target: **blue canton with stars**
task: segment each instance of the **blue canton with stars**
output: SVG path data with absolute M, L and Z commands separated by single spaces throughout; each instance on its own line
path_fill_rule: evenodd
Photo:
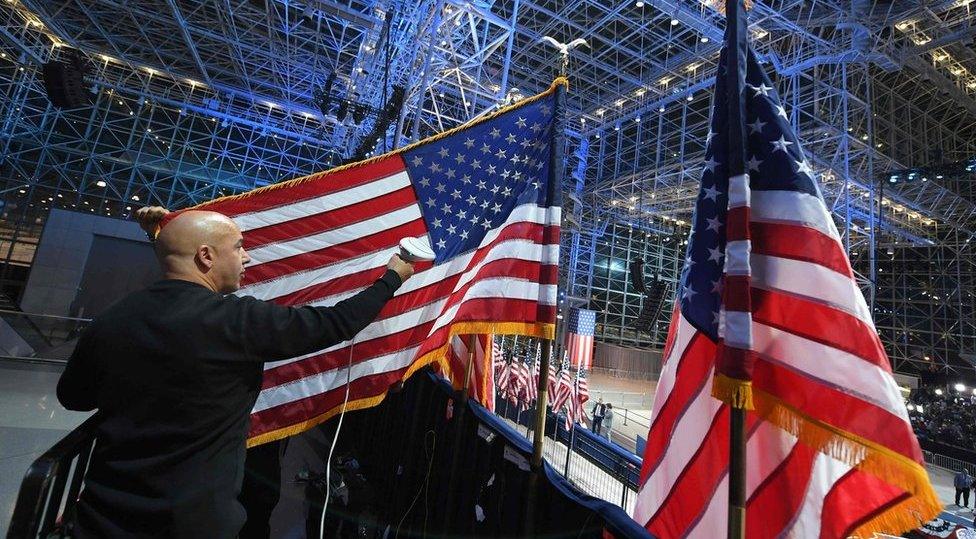
M 570 311 L 567 329 L 568 333 L 572 333 L 583 336 L 593 336 L 595 329 L 596 312 L 592 310 L 576 308 L 574 306 Z
M 416 193 L 438 264 L 476 248 L 490 231 L 502 225 L 517 206 L 530 203 L 545 207 L 551 203 L 547 199 L 550 155 L 554 133 L 554 94 L 549 94 L 537 100 L 514 108 L 495 117 L 450 135 L 404 152 L 403 157 Z
M 729 148 L 726 64 L 727 50 L 723 49 L 720 57 L 710 129 L 707 137 L 700 192 L 697 199 L 681 282 L 681 309 L 684 316 L 698 329 L 717 341 L 721 299 L 723 267 L 726 247 L 725 225 L 728 206 L 729 177 L 742 173 L 728 170 Z M 746 162 L 752 191 L 792 191 L 805 193 L 822 198 L 812 169 L 803 156 L 803 152 L 776 91 L 750 48 L 747 55 L 746 86 L 743 90 L 746 122 Z

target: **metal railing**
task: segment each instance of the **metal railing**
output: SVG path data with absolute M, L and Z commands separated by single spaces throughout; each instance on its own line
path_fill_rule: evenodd
M 0 309 L 0 319 L 9 329 L 0 328 L 0 353 L 6 357 L 57 360 L 66 360 L 74 347 L 74 343 L 84 328 L 90 323 L 92 319 L 41 314 L 26 313 L 21 311 Z
M 95 443 L 95 435 L 101 418 L 97 413 L 80 425 L 32 463 L 22 482 L 8 531 L 8 539 L 41 538 L 45 539 L 70 537 L 70 524 Z
M 963 467 L 972 471 L 976 467 L 971 463 L 944 455 L 925 450 L 923 450 L 923 454 L 926 464 L 938 467 L 953 472 L 959 472 Z

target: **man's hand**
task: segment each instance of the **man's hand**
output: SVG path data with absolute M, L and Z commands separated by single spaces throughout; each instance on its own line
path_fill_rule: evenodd
M 150 236 L 154 238 L 156 229 L 163 217 L 169 213 L 169 210 L 158 206 L 142 207 L 134 215 L 135 220 L 138 221 L 142 229 Z
M 396 272 L 400 277 L 402 282 L 405 282 L 414 272 L 414 266 L 410 263 L 406 262 L 401 259 L 399 255 L 394 254 L 388 263 L 387 268 Z

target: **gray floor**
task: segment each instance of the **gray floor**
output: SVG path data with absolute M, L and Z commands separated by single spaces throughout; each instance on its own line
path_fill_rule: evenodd
M 0 359 L 0 537 L 4 537 L 11 517 L 20 483 L 30 463 L 86 418 L 90 414 L 70 412 L 62 408 L 56 401 L 55 387 L 62 368 L 54 365 L 19 363 Z

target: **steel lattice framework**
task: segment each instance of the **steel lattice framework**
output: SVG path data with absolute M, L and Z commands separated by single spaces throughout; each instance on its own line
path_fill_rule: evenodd
M 16 280 L 11 268 L 30 263 L 30 245 L 49 207 L 64 207 L 118 217 L 145 203 L 179 207 L 324 169 L 350 157 L 360 147 L 379 152 L 485 114 L 507 100 L 543 90 L 557 72 L 556 52 L 539 39 L 589 42 L 571 55 L 563 282 L 569 297 L 601 308 L 601 338 L 626 344 L 661 345 L 667 315 L 646 333 L 632 329 L 644 300 L 627 281 L 627 262 L 640 255 L 663 280 L 673 283 L 679 271 L 704 150 L 712 84 L 724 22 L 714 0 L 346 0 L 2 0 L 0 7 L 0 187 L 3 198 L 3 281 Z M 896 367 L 958 369 L 976 349 L 976 271 L 970 239 L 976 231 L 972 178 L 895 173 L 976 156 L 976 32 L 970 0 L 919 3 L 906 0 L 766 0 L 755 2 L 750 15 L 752 43 L 772 76 L 821 182 Z M 68 50 L 82 51 L 90 66 L 91 106 L 59 111 L 46 100 L 40 64 L 64 57 Z M 364 140 L 376 120 L 372 114 L 357 121 L 325 111 L 317 93 L 334 72 L 342 95 L 375 111 L 386 105 L 395 86 L 406 88 L 405 106 L 394 126 L 374 140 Z

